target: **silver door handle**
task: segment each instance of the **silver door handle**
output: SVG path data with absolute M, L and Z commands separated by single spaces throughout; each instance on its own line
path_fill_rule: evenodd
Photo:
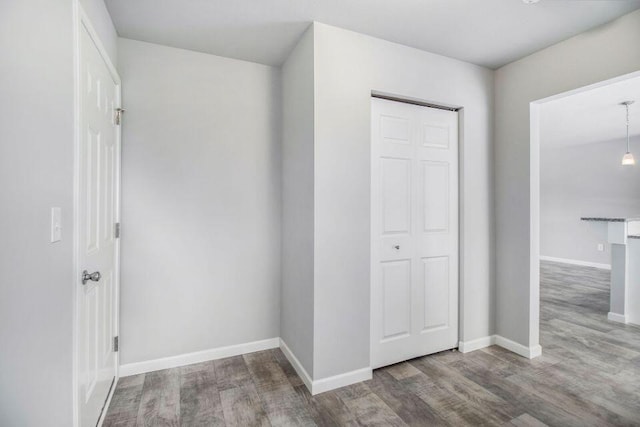
M 88 281 L 92 281 L 97 282 L 100 280 L 101 276 L 100 272 L 98 271 L 92 273 L 88 273 L 88 271 L 84 270 L 82 274 L 82 284 L 85 285 Z
M 396 245 L 392 247 L 395 248 L 393 249 L 400 250 L 400 245 Z

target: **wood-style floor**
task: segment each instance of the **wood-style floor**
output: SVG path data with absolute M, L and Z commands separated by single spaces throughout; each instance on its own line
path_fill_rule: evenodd
M 495 346 L 465 354 L 449 351 L 416 359 L 374 371 L 372 380 L 312 397 L 280 350 L 272 350 L 120 379 L 105 421 L 104 426 L 211 426 L 215 425 L 246 426 L 348 425 L 353 426 L 423 426 L 452 425 L 579 426 L 640 425 L 640 328 L 613 323 L 606 319 L 609 301 L 609 272 L 590 268 L 543 263 L 541 278 L 541 342 L 544 355 L 531 361 Z

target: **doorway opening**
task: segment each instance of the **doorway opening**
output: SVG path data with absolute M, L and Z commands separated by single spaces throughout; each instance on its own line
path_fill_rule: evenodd
M 640 174 L 638 166 L 623 166 L 622 159 L 627 151 L 625 133 L 625 102 L 640 97 L 640 71 L 536 101 L 530 104 L 530 196 L 531 245 L 530 250 L 530 342 L 552 345 L 569 345 L 562 337 L 567 330 L 574 336 L 585 335 L 606 341 L 603 332 L 624 334 L 614 322 L 629 323 L 629 314 L 633 311 L 640 313 L 640 307 L 633 309 L 630 301 L 640 300 L 640 272 L 634 272 L 629 256 L 635 243 L 630 235 L 640 234 L 640 215 Z M 632 129 L 630 137 L 630 151 L 640 155 L 640 126 Z M 636 275 L 639 286 L 631 285 Z M 640 121 L 640 104 L 637 113 L 636 121 Z

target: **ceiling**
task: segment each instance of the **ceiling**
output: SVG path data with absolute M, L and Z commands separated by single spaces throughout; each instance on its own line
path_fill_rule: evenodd
M 610 141 L 622 141 L 626 139 L 626 110 L 620 103 L 629 100 L 635 100 L 634 104 L 630 106 L 630 136 L 635 137 L 640 137 L 640 77 L 633 78 L 583 92 L 543 104 L 540 113 L 541 145 L 542 149 L 563 147 Z
M 275 66 L 281 65 L 310 22 L 317 21 L 491 68 L 496 68 L 589 29 L 603 24 L 640 7 L 640 0 L 542 0 L 536 4 L 527 5 L 520 0 L 134 0 L 105 0 L 119 36 Z

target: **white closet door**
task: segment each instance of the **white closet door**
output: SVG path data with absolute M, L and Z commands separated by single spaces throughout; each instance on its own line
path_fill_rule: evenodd
M 372 275 L 372 324 L 371 363 L 374 368 L 457 347 L 458 333 L 458 116 L 456 112 L 373 98 L 372 103 Z

